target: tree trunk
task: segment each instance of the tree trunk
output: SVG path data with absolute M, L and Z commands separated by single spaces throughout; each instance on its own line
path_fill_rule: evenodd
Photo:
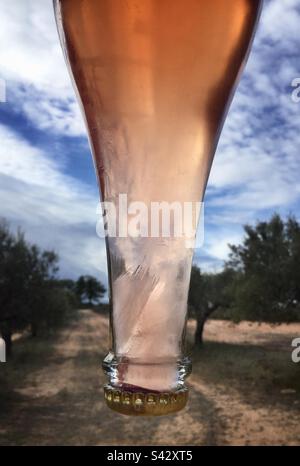
M 197 322 L 195 334 L 194 341 L 195 346 L 202 346 L 203 342 L 203 332 L 206 319 L 205 315 L 200 315 L 198 316 L 197 317 Z
M 196 315 L 197 323 L 195 334 L 194 342 L 195 346 L 202 346 L 203 342 L 203 334 L 204 328 L 206 321 L 211 314 L 219 307 L 219 303 L 215 303 L 215 304 L 206 306 L 208 307 L 203 311 L 202 312 L 199 308 Z
M 30 328 L 31 326 L 31 337 L 33 338 L 37 337 L 38 333 L 38 327 L 36 323 L 34 322 L 32 322 Z
M 9 359 L 12 355 L 12 333 L 9 331 L 7 331 L 2 333 L 2 337 L 5 343 L 6 355 L 6 359 Z

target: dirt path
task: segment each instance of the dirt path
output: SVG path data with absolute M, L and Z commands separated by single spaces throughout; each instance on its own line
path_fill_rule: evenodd
M 174 445 L 279 444 L 300 444 L 299 413 L 293 415 L 281 405 L 264 403 L 263 407 L 248 405 L 235 389 L 203 383 L 197 373 L 190 378 L 191 391 L 190 400 L 187 408 L 176 415 L 157 418 L 131 418 L 111 412 L 104 404 L 101 386 L 105 381 L 100 367 L 100 363 L 107 347 L 107 323 L 105 318 L 84 309 L 79 320 L 73 323 L 71 328 L 62 332 L 51 354 L 39 368 L 28 374 L 26 378 L 19 381 L 14 394 L 0 418 L 0 445 L 141 445 L 154 444 Z M 214 333 L 213 326 L 218 324 L 212 323 L 208 332 Z

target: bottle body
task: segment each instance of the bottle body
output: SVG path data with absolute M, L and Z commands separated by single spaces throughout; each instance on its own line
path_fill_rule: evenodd
M 260 0 L 142 0 L 55 0 L 55 11 L 61 40 L 82 108 L 88 130 L 102 201 L 119 206 L 114 216 L 104 211 L 111 234 L 106 239 L 111 299 L 111 348 L 104 362 L 104 368 L 109 378 L 110 388 L 107 392 L 107 403 L 116 410 L 120 404 L 129 406 L 126 412 L 149 414 L 152 396 L 155 401 L 151 406 L 159 405 L 161 395 L 168 401 L 161 403 L 170 412 L 186 401 L 184 379 L 190 370 L 190 363 L 184 356 L 184 340 L 188 292 L 194 243 L 184 235 L 164 235 L 160 228 L 153 233 L 149 219 L 148 231 L 138 235 L 128 233 L 125 227 L 137 209 L 137 203 L 144 204 L 148 217 L 154 203 L 178 204 L 196 203 L 202 200 L 221 127 L 234 88 L 248 51 L 260 7 Z M 121 213 L 120 196 L 125 195 L 132 212 Z M 177 393 L 182 402 L 171 401 L 172 395 Z M 117 232 L 111 223 L 117 221 Z

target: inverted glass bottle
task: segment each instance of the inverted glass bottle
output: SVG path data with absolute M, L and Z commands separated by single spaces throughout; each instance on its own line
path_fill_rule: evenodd
M 53 0 L 61 41 L 86 122 L 100 188 L 102 200 L 119 205 L 120 195 L 127 194 L 127 203 L 142 202 L 151 211 L 152 202 L 181 203 L 195 203 L 202 200 L 221 127 L 230 98 L 249 48 L 260 6 L 260 0 Z M 184 406 L 187 396 L 184 380 L 190 369 L 189 361 L 184 356 L 183 351 L 188 291 L 193 251 L 190 241 L 187 248 L 186 237 L 166 237 L 162 234 L 135 237 L 122 230 L 128 219 L 118 209 L 117 214 L 118 234 L 106 237 L 111 303 L 110 327 L 111 333 L 111 348 L 104 362 L 104 369 L 110 381 L 105 390 L 107 403 L 112 408 L 127 414 L 162 414 L 176 411 Z M 110 227 L 114 220 L 108 211 L 104 218 Z

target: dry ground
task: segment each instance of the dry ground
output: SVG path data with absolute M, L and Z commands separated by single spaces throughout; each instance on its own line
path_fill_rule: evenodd
M 190 378 L 190 398 L 187 408 L 175 415 L 156 418 L 133 418 L 119 415 L 107 409 L 103 401 L 101 386 L 105 380 L 99 365 L 107 347 L 107 322 L 105 317 L 84 309 L 76 319 L 54 339 L 33 342 L 28 339 L 16 341 L 14 361 L 0 365 L 0 445 L 197 445 L 300 444 L 300 364 L 291 363 L 291 339 L 300 335 L 300 324 L 284 325 L 277 327 L 245 323 L 238 325 L 222 321 L 209 321 L 205 333 L 206 345 L 194 353 L 193 374 Z M 194 325 L 192 321 L 189 326 L 191 332 Z

